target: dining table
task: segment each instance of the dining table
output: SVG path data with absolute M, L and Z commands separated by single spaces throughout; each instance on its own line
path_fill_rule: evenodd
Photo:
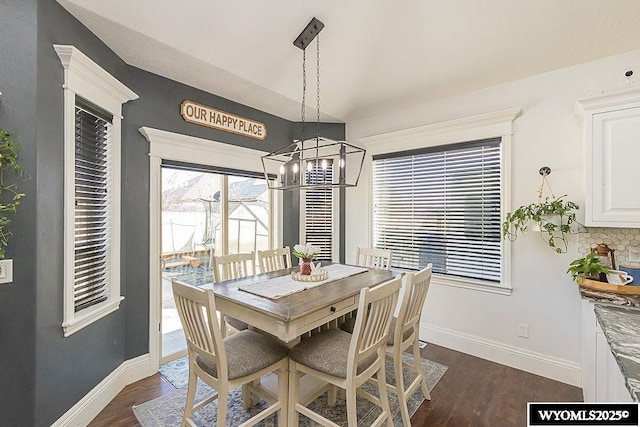
M 367 287 L 373 287 L 393 278 L 398 272 L 374 268 L 360 268 L 333 263 L 327 269 L 334 267 L 355 268 L 357 273 L 333 280 L 331 272 L 327 281 L 320 284 L 311 283 L 303 284 L 285 278 L 300 271 L 298 266 L 262 274 L 203 285 L 202 288 L 214 289 L 216 308 L 222 315 L 228 315 L 245 322 L 252 328 L 265 332 L 275 337 L 291 348 L 300 342 L 303 337 L 317 331 L 336 328 L 357 310 L 360 291 Z M 328 389 L 329 385 L 310 376 L 304 376 L 300 381 L 301 404 L 306 405 Z M 266 390 L 272 394 L 278 390 L 276 375 L 268 375 L 259 380 L 259 387 L 253 386 L 254 390 Z M 283 284 L 276 294 L 282 294 L 272 298 L 256 294 L 254 290 L 262 288 L 265 283 L 274 283 L 274 279 Z M 249 385 L 244 385 L 242 392 L 243 405 L 245 410 L 255 403 L 249 390 Z
M 245 322 L 255 328 L 268 333 L 290 346 L 297 344 L 302 336 L 316 329 L 325 327 L 357 309 L 360 291 L 364 288 L 375 286 L 393 278 L 395 273 L 389 270 L 370 268 L 364 268 L 362 272 L 334 280 L 329 276 L 329 281 L 318 286 L 311 284 L 307 289 L 276 298 L 267 298 L 245 290 L 271 279 L 298 272 L 298 266 L 242 278 L 204 285 L 203 288 L 214 289 L 216 308 L 220 312 Z

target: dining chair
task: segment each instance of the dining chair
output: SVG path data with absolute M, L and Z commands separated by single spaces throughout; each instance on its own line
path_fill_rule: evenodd
M 432 270 L 432 264 L 428 264 L 428 266 L 416 273 L 404 274 L 404 294 L 402 298 L 397 318 L 393 316 L 386 345 L 386 357 L 393 362 L 396 382 L 395 386 L 387 383 L 387 388 L 398 396 L 399 405 L 404 426 L 411 426 L 407 405 L 408 398 L 420 387 L 426 400 L 431 400 L 426 383 L 426 378 L 419 351 L 419 324 L 426 296 L 429 289 Z M 417 375 L 411 384 L 405 389 L 403 377 L 403 368 L 408 368 L 414 371 Z M 403 361 L 403 352 L 411 347 L 414 358 L 414 365 Z
M 356 265 L 364 267 L 378 268 L 388 270 L 391 268 L 392 250 L 358 247 L 356 254 Z
M 219 256 L 214 256 L 213 260 L 214 274 L 214 279 L 217 283 L 228 280 L 243 278 L 255 274 L 254 252 L 249 253 L 244 253 Z M 240 331 L 248 329 L 248 324 L 236 318 L 222 314 L 221 317 L 221 329 L 224 337 L 227 332 L 227 325 L 229 325 L 234 333 Z
M 292 267 L 290 246 L 285 246 L 287 247 L 260 251 L 258 251 L 259 264 L 262 273 L 265 273 Z
M 382 425 L 385 421 L 388 426 L 393 426 L 388 399 L 385 375 L 385 346 L 402 279 L 399 276 L 373 288 L 362 288 L 359 297 L 359 312 L 364 314 L 357 317 L 354 333 L 350 334 L 339 329 L 330 329 L 312 336 L 291 349 L 289 355 L 290 366 L 289 387 L 289 412 L 288 419 L 291 426 L 296 427 L 299 421 L 299 413 L 324 426 L 337 426 L 334 423 L 313 411 L 300 402 L 300 374 L 313 376 L 329 384 L 329 387 L 338 387 L 345 390 L 347 410 L 348 425 L 355 427 L 357 422 L 356 393 L 382 407 L 382 412 L 371 425 Z M 359 387 L 376 374 L 379 393 L 379 398 L 363 390 Z
M 210 289 L 205 290 L 172 279 L 172 287 L 177 310 L 185 333 L 188 352 L 189 376 L 186 403 L 181 426 L 195 425 L 190 418 L 194 412 L 217 399 L 218 403 L 217 414 L 218 425 L 226 425 L 229 391 L 241 385 L 248 387 L 251 394 L 258 395 L 271 405 L 240 425 L 249 426 L 254 425 L 279 410 L 278 424 L 287 427 L 288 405 L 288 368 L 287 347 L 269 336 L 250 330 L 246 330 L 224 339 L 217 320 L 214 292 Z M 278 377 L 278 391 L 277 396 L 263 389 L 259 382 L 260 377 L 275 372 Z M 206 398 L 194 405 L 198 378 L 202 380 L 217 391 L 213 396 Z

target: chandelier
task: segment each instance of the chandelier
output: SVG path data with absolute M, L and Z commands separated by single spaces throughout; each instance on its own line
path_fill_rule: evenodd
M 302 74 L 301 137 L 293 143 L 262 157 L 262 161 L 265 177 L 269 183 L 270 188 L 284 190 L 326 188 L 338 188 L 355 187 L 358 182 L 364 160 L 365 150 L 347 142 L 334 140 L 320 136 L 320 49 L 319 32 L 324 28 L 324 24 L 314 17 L 296 39 L 293 44 L 303 51 Z M 316 67 L 317 89 L 316 104 L 317 114 L 315 137 L 305 138 L 306 61 L 306 49 L 315 37 L 316 41 Z M 278 175 L 275 180 L 270 180 L 274 175 Z

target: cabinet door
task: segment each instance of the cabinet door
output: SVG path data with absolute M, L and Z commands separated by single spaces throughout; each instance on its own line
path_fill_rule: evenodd
M 630 393 L 626 387 L 625 380 L 608 344 L 605 336 L 599 325 L 596 329 L 596 361 L 595 402 L 631 402 L 632 400 Z
M 640 227 L 640 192 L 637 187 L 637 175 L 640 169 L 640 107 L 593 114 L 592 140 L 587 142 L 587 177 L 591 176 L 591 206 L 587 206 L 586 219 L 587 225 L 592 225 L 626 227 Z

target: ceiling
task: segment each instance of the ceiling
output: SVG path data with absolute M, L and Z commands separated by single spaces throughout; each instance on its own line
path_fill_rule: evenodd
M 237 1 L 195 0 L 172 1 L 164 0 L 57 0 L 129 64 L 215 94 L 291 120 L 299 120 L 302 88 L 302 51 L 291 43 L 314 15 L 326 25 L 321 35 L 320 59 L 322 119 L 326 121 L 347 121 L 548 71 L 640 48 L 640 0 L 316 0 L 247 0 Z M 315 120 L 315 43 L 307 49 L 307 119 Z

